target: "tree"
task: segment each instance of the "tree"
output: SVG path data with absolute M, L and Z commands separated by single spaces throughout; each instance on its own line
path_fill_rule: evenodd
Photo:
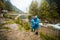
M 3 8 L 4 10 L 5 6 L 4 3 L 1 1 L 0 2 L 0 8 Z
M 39 15 L 39 17 L 45 19 L 43 18 L 48 18 L 49 16 L 49 14 L 50 6 L 46 0 L 43 0 L 42 4 L 40 5 L 38 9 L 39 9 L 38 17 Z
M 10 2 L 9 0 L 0 0 L 0 8 L 3 9 L 9 10 L 13 10 L 13 6 Z
M 2 10 L 5 9 L 5 5 L 1 0 L 0 3 L 0 13 L 2 13 Z
M 10 11 L 13 10 L 13 5 L 9 2 L 11 1 L 6 1 L 5 3 L 6 9 Z
M 29 13 L 34 14 L 32 15 L 36 15 L 38 12 L 38 2 L 36 1 L 32 1 L 32 2 L 29 8 Z
M 30 13 L 34 15 L 35 14 L 39 16 L 39 18 L 44 19 L 51 20 L 49 21 L 53 20 L 52 21 L 58 18 L 59 14 L 58 16 L 57 8 L 57 4 L 54 2 L 53 1 L 50 5 L 46 0 L 43 0 L 40 6 L 38 6 L 38 2 L 37 1 L 33 1 L 30 6 L 29 10 L 29 14 Z
M 51 12 L 52 18 L 55 18 L 53 19 L 58 18 L 57 6 L 58 5 L 54 2 L 52 2 L 50 7 L 52 8 L 50 8 Z

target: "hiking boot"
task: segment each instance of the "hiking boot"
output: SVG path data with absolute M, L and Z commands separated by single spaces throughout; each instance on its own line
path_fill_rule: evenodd
M 34 33 L 37 35 L 38 35 L 38 32 Z

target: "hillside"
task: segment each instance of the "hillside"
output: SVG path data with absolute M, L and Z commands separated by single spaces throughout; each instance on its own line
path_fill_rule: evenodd
M 24 12 L 20 10 L 16 7 L 11 4 L 10 0 L 0 0 L 0 10 L 4 10 L 13 11 L 19 13 L 24 13 Z

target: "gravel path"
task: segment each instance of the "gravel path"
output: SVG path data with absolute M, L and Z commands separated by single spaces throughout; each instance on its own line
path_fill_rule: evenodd
M 19 31 L 18 28 L 18 24 L 7 24 L 9 25 L 4 25 L 9 27 L 13 30 L 6 31 L 8 32 L 5 34 L 7 36 L 7 40 L 41 40 L 40 36 L 39 35 L 35 35 L 33 32 L 29 31 L 28 32 L 24 30 Z
M 39 35 L 36 35 L 32 32 L 20 31 L 19 31 L 15 30 L 17 31 L 12 31 L 7 33 L 8 37 L 8 40 L 41 40 L 41 39 Z

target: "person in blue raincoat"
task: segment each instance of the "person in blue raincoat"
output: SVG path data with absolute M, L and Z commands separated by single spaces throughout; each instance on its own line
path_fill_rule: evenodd
M 33 15 L 31 22 L 32 31 L 35 31 L 35 27 L 34 29 L 35 25 L 34 17 Z
M 33 18 L 32 18 L 31 22 L 32 30 L 33 28 L 36 33 L 37 35 L 39 31 L 38 31 L 40 27 L 40 23 L 39 25 L 40 21 L 40 19 L 36 16 Z

